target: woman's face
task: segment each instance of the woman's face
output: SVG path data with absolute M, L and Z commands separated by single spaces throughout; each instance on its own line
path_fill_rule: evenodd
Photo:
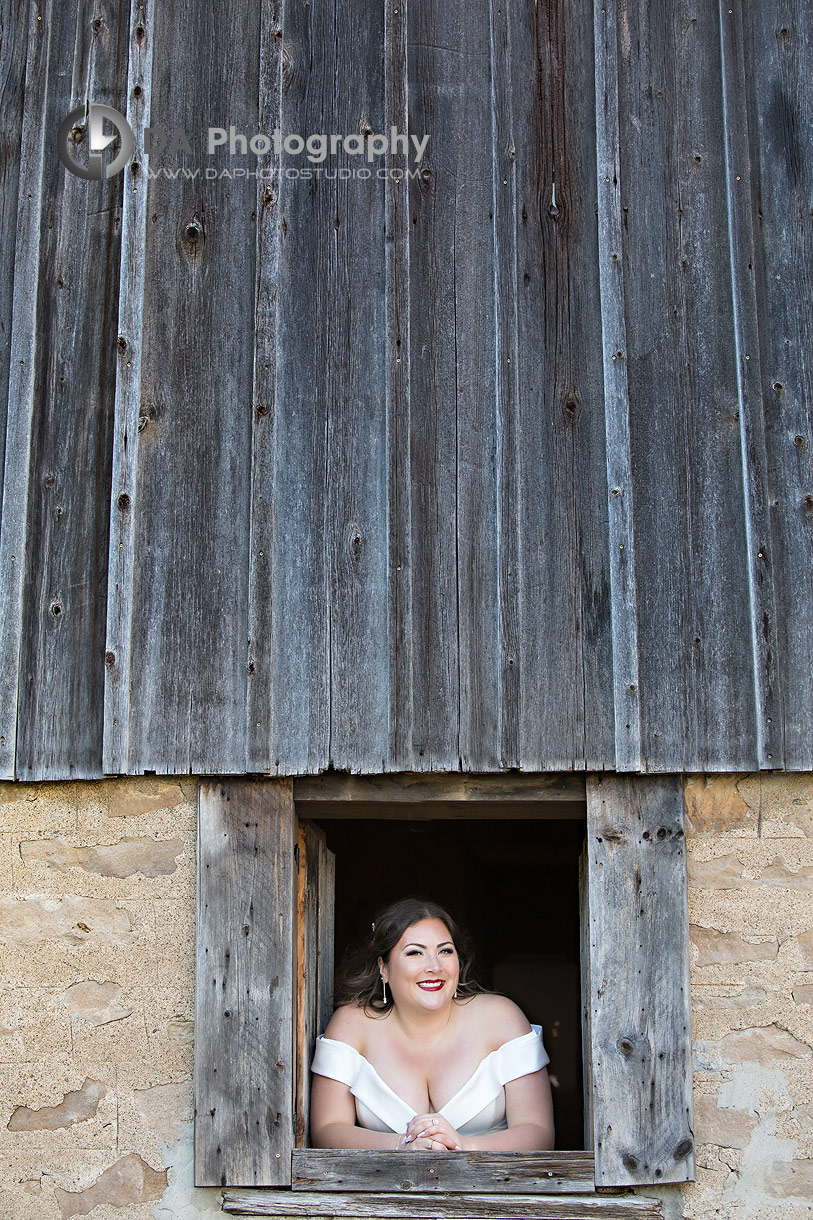
M 379 958 L 379 967 L 396 1006 L 414 1007 L 430 1011 L 440 1010 L 451 1002 L 458 982 L 459 972 L 459 961 L 456 949 L 445 924 L 437 919 L 424 919 L 408 927 L 391 952 L 387 963 Z

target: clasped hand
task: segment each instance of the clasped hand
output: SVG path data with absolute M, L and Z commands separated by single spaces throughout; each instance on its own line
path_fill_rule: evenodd
M 441 1114 L 432 1113 L 416 1116 L 410 1121 L 398 1146 L 401 1149 L 443 1151 L 449 1150 L 458 1151 L 463 1150 L 464 1139 Z

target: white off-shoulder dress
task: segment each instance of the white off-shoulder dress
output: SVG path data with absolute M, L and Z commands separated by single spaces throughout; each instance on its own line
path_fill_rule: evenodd
M 483 1058 L 468 1080 L 438 1112 L 462 1135 L 478 1135 L 506 1128 L 505 1084 L 524 1075 L 537 1071 L 550 1061 L 543 1044 L 541 1027 L 534 1025 L 528 1033 L 509 1040 Z M 354 1097 L 358 1124 L 366 1129 L 402 1133 L 417 1112 L 388 1086 L 367 1059 L 350 1045 L 321 1035 L 317 1040 L 311 1071 L 347 1084 Z

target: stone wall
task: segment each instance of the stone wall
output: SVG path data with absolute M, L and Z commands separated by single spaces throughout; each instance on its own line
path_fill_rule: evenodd
M 217 1192 L 192 1189 L 192 1060 L 195 910 L 194 875 L 197 794 L 195 780 L 138 779 L 82 783 L 29 785 L 0 784 L 0 1052 L 4 1107 L 0 1115 L 0 1158 L 5 1216 L 18 1220 L 63 1220 L 92 1213 L 94 1220 L 189 1220 L 221 1214 Z
M 809 1220 L 813 1194 L 813 775 L 765 775 L 692 777 L 687 781 L 689 909 L 691 939 L 693 1032 L 695 1052 L 695 1120 L 698 1151 L 696 1184 L 684 1189 L 684 1216 L 699 1219 L 713 1215 L 740 1220 Z
M 0 1114 L 0 1160 L 5 1214 L 15 1220 L 60 1220 L 91 1214 L 95 1220 L 194 1220 L 221 1214 L 216 1191 L 192 1187 L 192 1068 L 196 782 L 192 780 L 141 779 L 50 785 L 0 784 L 0 1064 L 5 1086 Z M 661 1191 L 666 1215 L 674 1219 L 797 1220 L 810 1215 L 813 1189 L 813 776 L 691 776 L 687 781 L 688 834 L 698 1182 Z

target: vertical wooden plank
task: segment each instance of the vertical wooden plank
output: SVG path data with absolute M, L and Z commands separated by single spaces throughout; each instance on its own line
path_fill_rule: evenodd
M 317 1034 L 323 1029 L 332 1012 L 333 970 L 333 929 L 335 858 L 327 847 L 324 833 L 311 823 L 299 823 L 297 838 L 297 892 L 296 1053 L 296 1147 L 304 1147 L 308 1139 L 310 1103 L 310 1070 Z
M 519 647 L 515 663 L 520 669 L 519 754 L 523 769 L 582 768 L 586 758 L 613 759 L 607 503 L 594 490 L 606 478 L 601 339 L 596 323 L 601 307 L 597 269 L 593 31 L 577 7 L 565 1 L 533 8 L 523 4 L 496 7 L 509 15 L 514 148 L 499 147 L 502 172 L 497 174 L 497 191 L 515 182 L 517 357 L 515 470 L 508 476 L 517 491 Z M 511 587 L 510 566 L 504 584 Z
M 14 779 L 17 745 L 17 710 L 20 656 L 23 639 L 23 597 L 35 375 L 36 325 L 40 267 L 39 246 L 42 200 L 43 162 L 46 133 L 51 5 L 40 15 L 33 0 L 27 7 L 28 29 L 20 151 L 18 199 L 14 250 L 8 405 L 5 434 L 5 459 L 0 541 L 0 587 L 3 596 L 0 623 L 0 777 Z
M 319 305 L 335 290 L 326 272 L 329 248 L 336 232 L 325 212 L 326 182 L 297 179 L 302 158 L 282 153 L 280 162 L 277 309 L 276 386 L 274 402 L 273 498 L 269 562 L 273 589 L 269 667 L 271 767 L 292 774 L 319 770 L 328 764 L 330 724 L 330 618 L 325 547 L 328 468 L 327 439 L 330 371 L 318 344 Z M 323 126 L 311 127 L 315 115 L 332 115 L 332 86 L 336 51 L 330 29 L 333 9 L 323 0 L 308 5 L 283 3 L 281 125 L 284 131 L 304 135 Z
M 730 9 L 726 0 L 719 0 L 719 5 L 726 176 L 734 332 L 747 557 L 751 639 L 754 681 L 756 752 L 760 769 L 784 766 L 783 723 L 773 576 L 773 559 L 760 352 L 752 194 L 743 34 L 744 15 L 741 8 Z
M 335 855 L 329 849 L 323 835 L 318 842 L 319 855 L 318 878 L 317 1012 L 314 1034 L 323 1032 L 334 1010 L 335 914 Z
M 389 692 L 389 746 L 383 770 L 410 770 L 413 765 L 413 643 L 411 434 L 410 239 L 409 177 L 414 164 L 408 149 L 387 159 L 391 172 L 386 182 L 385 194 L 387 343 L 386 374 L 388 488 Z M 407 40 L 409 0 L 387 0 L 384 9 L 385 128 L 408 132 L 408 63 Z
M 135 573 L 131 622 L 129 771 L 240 772 L 245 764 L 248 562 L 255 291 L 256 209 L 256 159 L 250 151 L 230 153 L 227 145 L 209 157 L 202 146 L 207 125 L 224 125 L 248 136 L 258 131 L 259 11 L 246 12 L 230 0 L 155 8 L 151 111 L 176 113 L 199 125 L 192 154 L 165 152 L 149 187 L 141 369 L 141 413 L 135 495 L 131 505 Z M 240 39 L 224 37 L 224 31 L 240 29 Z
M 579 859 L 580 954 L 580 974 L 582 1029 L 582 1066 L 584 1093 L 584 1147 L 589 1150 L 593 1149 L 594 1111 L 592 1056 L 593 1027 L 592 1022 L 592 989 L 590 937 L 589 886 L 588 842 L 586 838 Z
M 30 390 L 35 407 L 30 429 L 30 447 L 23 460 L 30 465 L 26 503 L 24 597 L 17 720 L 16 776 L 25 780 L 100 776 L 103 705 L 105 609 L 121 211 L 124 174 L 100 182 L 84 180 L 63 167 L 52 141 L 67 113 L 92 101 L 122 108 L 126 85 L 127 11 L 111 3 L 88 3 L 31 15 L 32 37 L 47 40 L 46 96 L 40 118 L 49 137 L 42 159 L 38 269 L 20 295 L 27 298 L 34 327 Z M 74 147 L 81 162 L 87 133 L 80 121 L 81 134 Z M 40 103 L 35 84 L 31 101 L 36 110 Z M 24 207 L 36 207 L 39 196 L 33 194 Z M 36 284 L 49 284 L 48 292 L 37 292 Z
M 411 531 L 413 770 L 457 770 L 460 765 L 460 703 L 457 526 L 457 364 L 455 352 L 455 204 L 462 129 L 465 85 L 460 73 L 461 51 L 475 18 L 472 10 L 458 1 L 442 5 L 412 3 L 407 6 L 408 92 L 409 132 L 431 137 L 415 177 L 409 182 L 410 234 L 410 359 Z
M 612 1186 L 692 1180 L 694 1172 L 687 886 L 682 781 L 680 776 L 640 777 L 611 775 L 587 778 L 587 862 L 589 901 L 589 958 L 593 1094 L 593 1119 L 597 1185 Z
M 374 155 L 373 161 L 345 155 L 334 160 L 350 169 L 351 177 L 336 176 L 323 193 L 320 220 L 326 235 L 325 261 L 317 270 L 329 283 L 330 310 L 320 303 L 320 345 L 314 355 L 328 367 L 327 533 L 325 540 L 325 561 L 330 583 L 330 760 L 335 767 L 356 773 L 381 770 L 388 745 L 388 580 L 386 377 L 387 368 L 385 218 L 384 182 L 377 174 L 387 167 L 388 157 Z M 310 115 L 310 131 L 330 113 L 334 132 L 383 134 L 385 117 L 384 44 L 384 4 L 358 6 L 331 0 L 330 38 L 336 48 L 332 106 Z
M 270 648 L 265 647 L 261 620 L 250 631 L 264 668 L 258 688 L 271 691 L 270 766 L 302 772 L 334 764 L 354 771 L 380 769 L 388 749 L 387 470 L 386 465 L 384 183 L 377 173 L 383 162 L 334 151 L 319 165 L 290 149 L 283 152 L 280 181 L 278 262 L 277 343 L 262 364 L 275 364 L 274 454 L 263 474 L 255 466 L 255 497 L 272 498 L 276 509 L 265 532 L 270 544 L 253 547 L 252 563 L 272 570 L 257 577 L 276 588 L 270 616 Z M 284 8 L 280 27 L 283 50 L 282 129 L 285 133 L 336 133 L 356 136 L 382 132 L 384 122 L 383 9 L 366 14 L 328 0 Z M 265 719 L 259 704 L 250 731 Z M 262 615 L 262 596 L 252 602 Z
M 495 175 L 490 1 L 445 4 L 449 22 L 438 34 L 443 51 L 435 59 L 454 74 L 454 102 L 433 150 L 436 190 L 447 190 L 452 288 L 449 343 L 455 359 L 454 406 L 456 417 L 456 499 L 459 698 L 459 766 L 466 771 L 496 770 L 500 765 L 499 736 L 499 572 L 497 514 L 497 438 L 495 230 Z
M 293 944 L 295 903 L 293 790 L 291 780 L 202 782 L 199 803 L 195 1034 L 195 1185 L 290 1185 L 290 1158 L 294 1132 Z
M 495 651 L 498 684 L 495 692 L 496 734 L 501 768 L 516 768 L 520 765 L 521 699 L 520 676 L 526 658 L 521 654 L 519 496 L 516 476 L 521 454 L 519 442 L 517 236 L 517 151 L 518 133 L 524 134 L 539 110 L 536 82 L 528 82 L 534 97 L 530 114 L 526 109 L 526 97 L 520 93 L 516 115 L 514 104 L 518 84 L 525 81 L 522 51 L 536 42 L 530 35 L 534 17 L 528 5 L 510 4 L 499 6 L 489 5 L 492 103 L 492 180 L 494 229 L 495 379 L 495 445 L 497 580 L 498 616 L 490 649 Z M 527 177 L 536 159 L 524 164 L 520 153 L 520 174 Z
M 632 467 L 634 474 L 639 661 L 642 740 L 649 770 L 718 768 L 744 771 L 758 764 L 745 507 L 727 204 L 719 185 L 726 173 L 721 53 L 718 12 L 659 1 L 627 5 L 619 14 L 618 43 L 621 171 L 624 261 Z
M 618 83 L 619 48 L 616 6 L 595 4 L 596 145 L 598 190 L 598 236 L 606 442 L 606 468 L 609 515 L 609 542 L 615 736 L 615 767 L 620 771 L 641 769 L 641 734 L 639 693 L 637 600 L 629 390 L 627 376 L 628 356 L 622 252 L 623 230 Z
M 149 169 L 143 129 L 149 124 L 153 52 L 154 6 L 144 0 L 132 0 L 130 17 L 126 116 L 134 137 L 134 155 L 128 168 L 122 206 L 122 235 L 118 314 L 118 328 L 108 569 L 103 745 L 103 771 L 114 774 L 127 771 L 129 763 L 131 644 L 134 574 L 133 504 L 136 493 L 138 434 L 148 421 L 141 416 L 141 378 L 145 263 Z
M 318 873 L 319 857 L 317 832 L 309 824 L 299 824 L 297 839 L 297 934 L 296 991 L 295 1138 L 296 1147 L 304 1147 L 309 1125 L 309 1066 L 312 1056 L 312 1043 L 316 1036 L 315 1023 L 317 1016 L 318 895 Z
M 23 145 L 15 138 L 5 141 L 0 169 L 0 284 L 0 512 L 2 508 L 2 498 L 9 382 L 11 358 L 11 339 L 18 198 Z M 15 134 L 22 131 L 25 95 L 24 91 L 31 5 L 21 6 L 17 0 L 4 0 L 0 6 L 0 104 L 7 129 Z
M 273 612 L 276 588 L 283 585 L 282 574 L 275 572 L 272 560 L 278 516 L 276 509 L 275 451 L 278 410 L 277 390 L 280 218 L 280 158 L 271 151 L 258 157 L 256 263 L 251 464 L 251 490 L 248 589 L 248 657 L 247 661 L 246 770 L 254 772 L 277 770 L 281 761 L 274 756 L 271 694 L 275 678 L 273 670 Z M 261 8 L 260 24 L 259 131 L 268 132 L 281 128 L 284 0 L 278 0 Z
M 785 767 L 805 771 L 813 768 L 813 709 L 809 696 L 813 666 L 813 470 L 813 361 L 810 344 L 810 303 L 813 298 L 813 234 L 810 223 L 810 201 L 813 196 L 813 78 L 810 71 L 810 12 L 805 0 L 779 0 L 774 5 L 737 8 L 733 30 L 743 29 L 745 94 L 742 106 L 747 106 L 760 351 L 761 403 L 765 416 L 773 555 L 766 579 L 774 580 L 780 656 Z M 726 9 L 722 20 L 732 21 Z

